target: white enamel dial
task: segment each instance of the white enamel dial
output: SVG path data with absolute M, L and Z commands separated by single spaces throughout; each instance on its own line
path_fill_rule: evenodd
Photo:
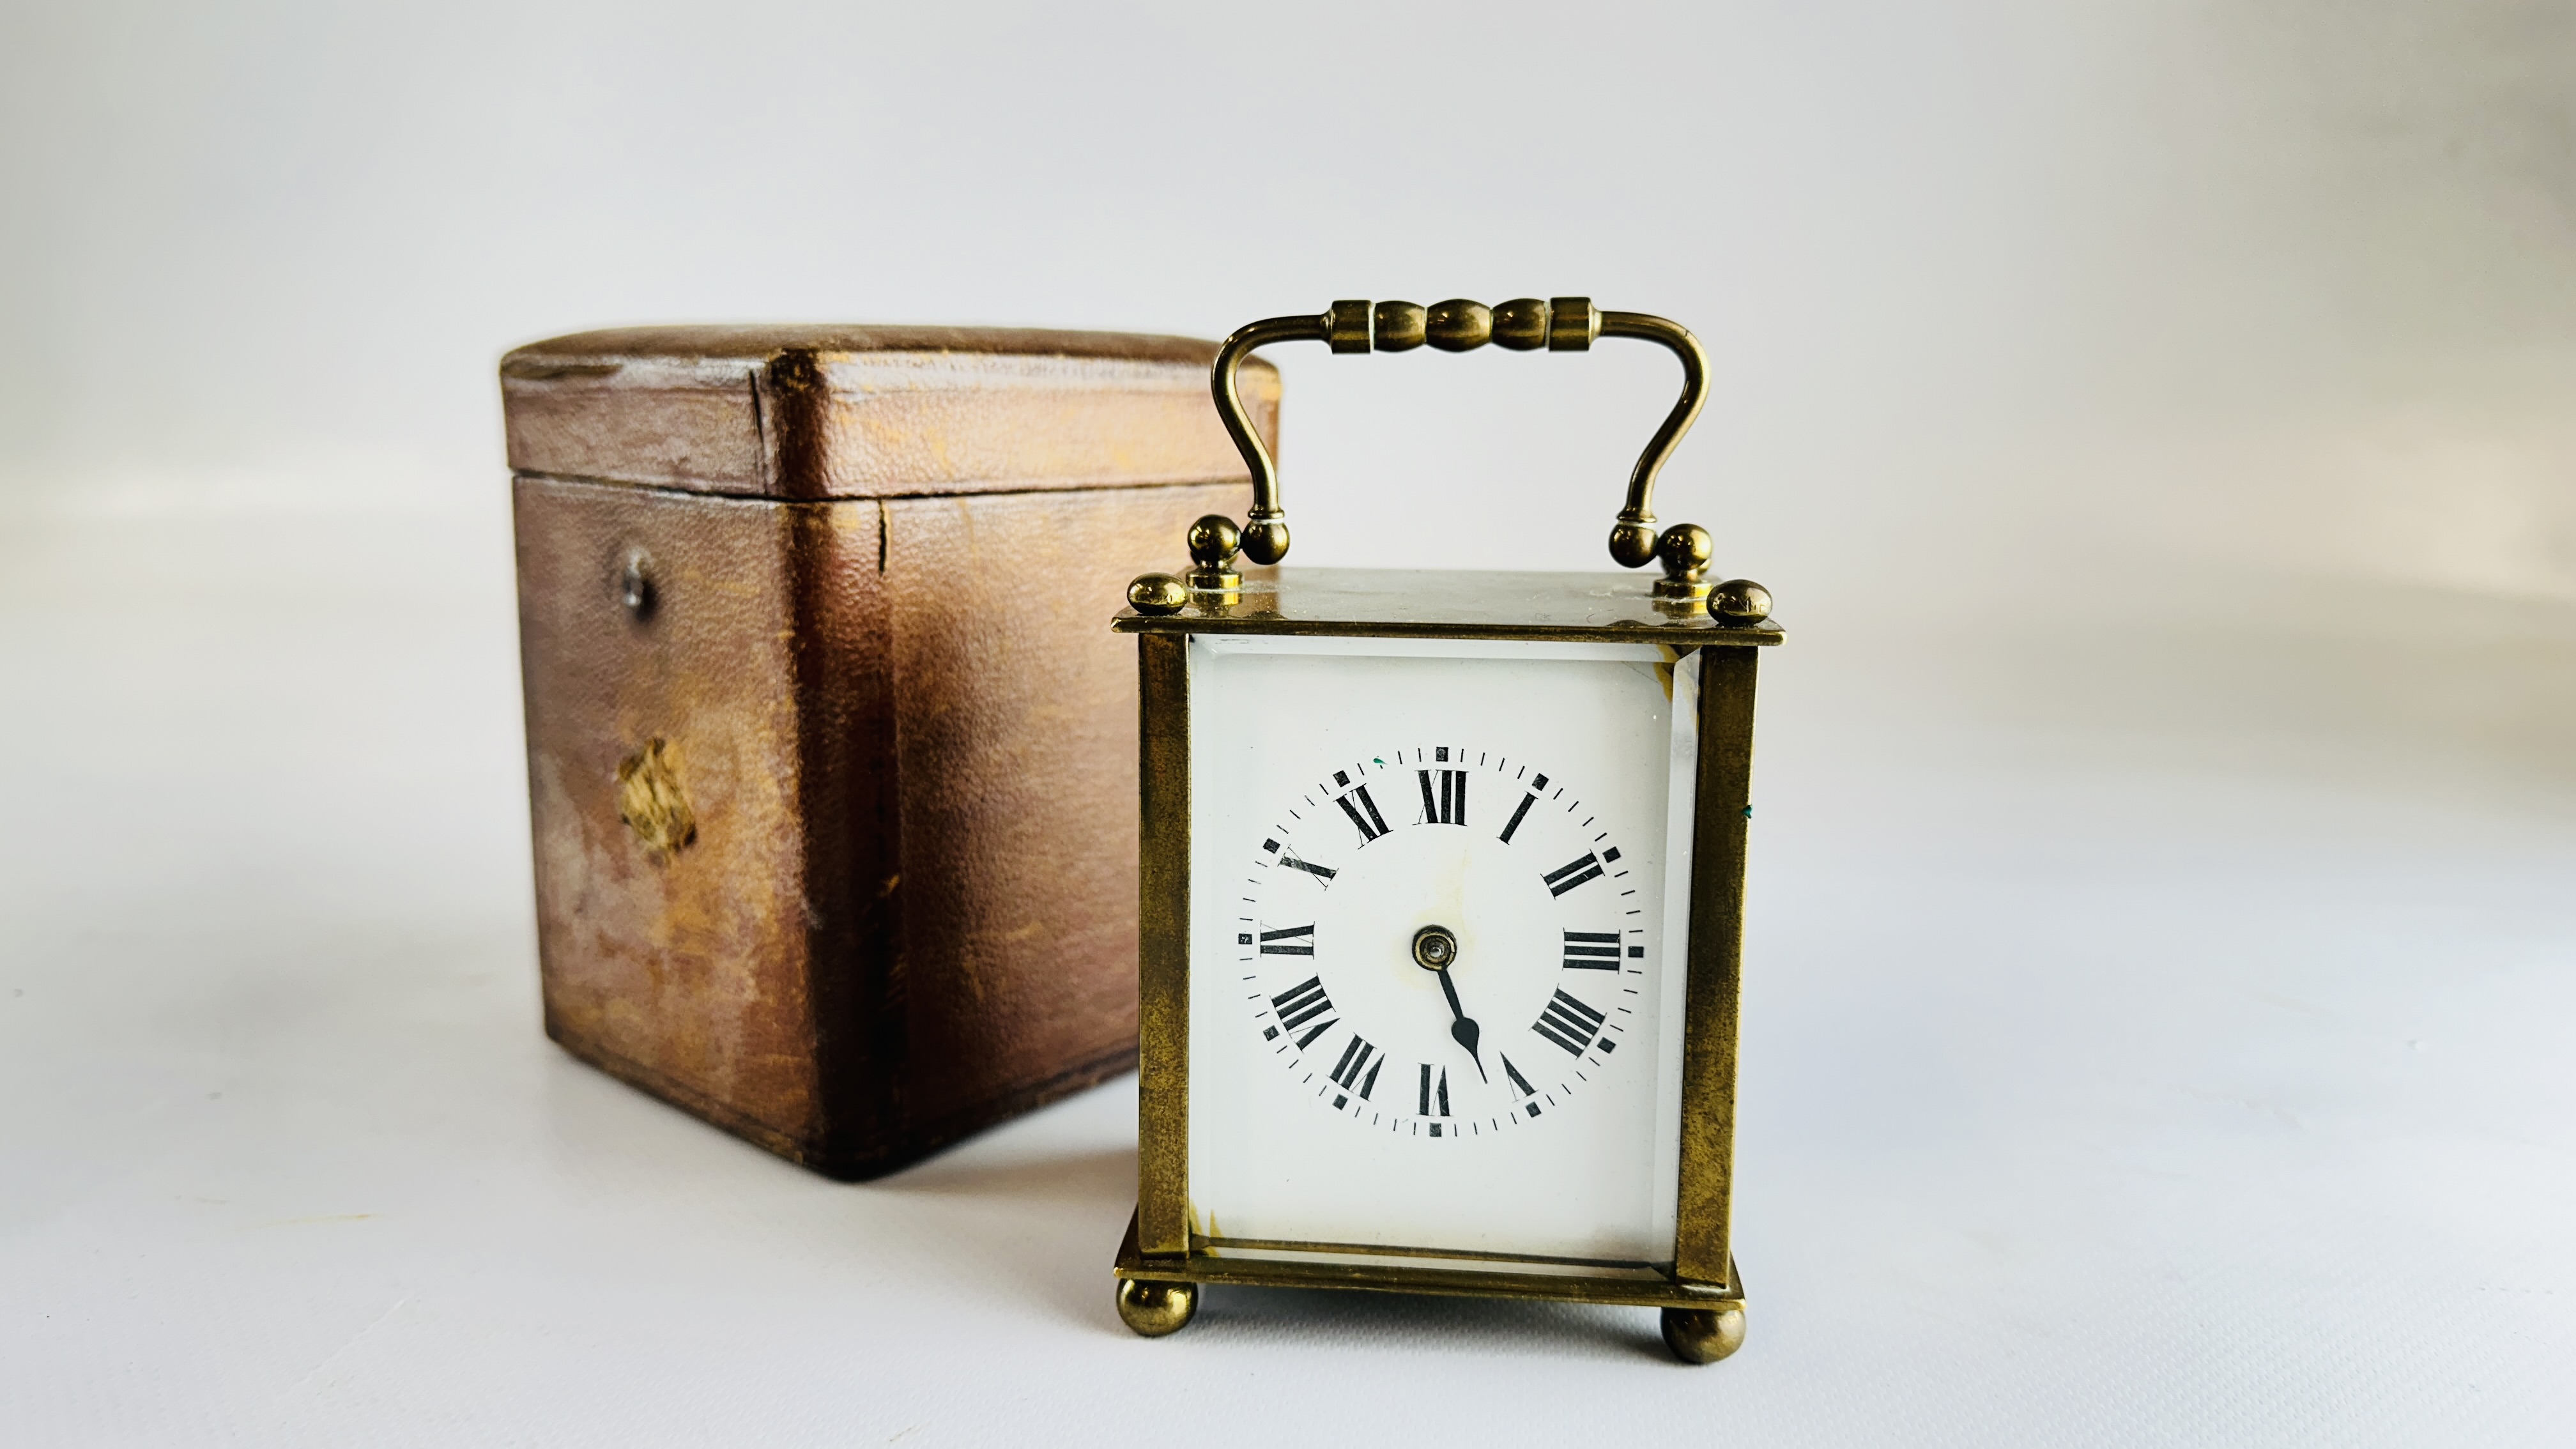
M 1250 852 L 1244 883 L 1254 900 L 1236 940 L 1245 977 L 1257 986 L 1248 1015 L 1275 1062 L 1321 1105 L 1360 1127 L 1421 1140 L 1474 1135 L 1540 1124 L 1615 1064 L 1652 979 L 1649 920 L 1624 847 L 1573 783 L 1539 765 L 1462 743 L 1411 746 L 1342 763 L 1307 788 Z
M 1681 1020 L 1698 660 L 1640 644 L 1197 635 L 1190 643 L 1191 832 L 1188 1189 L 1194 1231 L 1216 1253 L 1313 1253 L 1333 1244 L 1564 1262 L 1585 1271 L 1670 1260 L 1677 1175 Z

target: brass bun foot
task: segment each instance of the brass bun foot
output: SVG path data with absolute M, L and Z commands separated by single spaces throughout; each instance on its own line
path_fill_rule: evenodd
M 1190 1323 L 1198 1304 L 1199 1289 L 1195 1283 L 1127 1278 L 1117 1284 L 1117 1308 L 1123 1323 L 1139 1336 L 1156 1337 L 1172 1334 Z
M 1710 1309 L 1687 1309 L 1667 1307 L 1661 1310 L 1661 1329 L 1663 1338 L 1674 1355 L 1687 1364 L 1709 1364 L 1727 1357 L 1743 1345 L 1746 1329 L 1745 1312 L 1739 1304 Z

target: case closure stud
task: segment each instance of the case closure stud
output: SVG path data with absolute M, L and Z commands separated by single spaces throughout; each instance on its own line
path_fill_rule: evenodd
M 1769 591 L 1757 582 L 1745 579 L 1728 580 L 1716 586 L 1707 601 L 1711 617 L 1722 627 L 1749 628 L 1762 624 L 1772 613 L 1773 600 Z
M 618 582 L 618 599 L 631 618 L 639 622 L 647 620 L 654 612 L 658 597 L 653 556 L 644 547 L 636 546 L 627 550 Z

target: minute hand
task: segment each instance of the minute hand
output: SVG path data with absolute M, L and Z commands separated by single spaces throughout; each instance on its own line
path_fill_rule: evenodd
M 1480 1032 L 1478 1024 L 1464 1013 L 1459 996 L 1448 970 L 1444 969 L 1436 973 L 1454 1018 L 1451 1033 L 1455 1041 L 1469 1052 L 1482 1080 L 1489 1080 L 1481 1063 L 1478 1047 Z

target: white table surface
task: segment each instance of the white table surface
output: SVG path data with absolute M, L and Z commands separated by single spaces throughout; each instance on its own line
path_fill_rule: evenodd
M 1794 635 L 1765 676 L 1745 1030 L 1737 1239 L 1752 1298 L 1748 1347 L 1716 1368 L 1664 1359 L 1651 1313 L 1339 1294 L 1215 1290 L 1185 1334 L 1141 1342 L 1114 1317 L 1108 1263 L 1133 1199 L 1133 1084 L 1106 1085 L 875 1185 L 836 1185 L 793 1168 L 572 1062 L 538 1030 L 506 520 L 482 506 L 401 514 L 13 514 L 0 565 L 0 1444 L 103 1444 L 1961 1444 L 2543 1444 L 2576 1441 L 2576 636 L 2565 609 L 2441 599 L 2392 621 L 2365 590 L 2281 589 L 2237 619 L 2101 621 L 2039 609 L 1992 627 L 1887 605 L 1802 610 L 1797 579 L 1773 579 Z

